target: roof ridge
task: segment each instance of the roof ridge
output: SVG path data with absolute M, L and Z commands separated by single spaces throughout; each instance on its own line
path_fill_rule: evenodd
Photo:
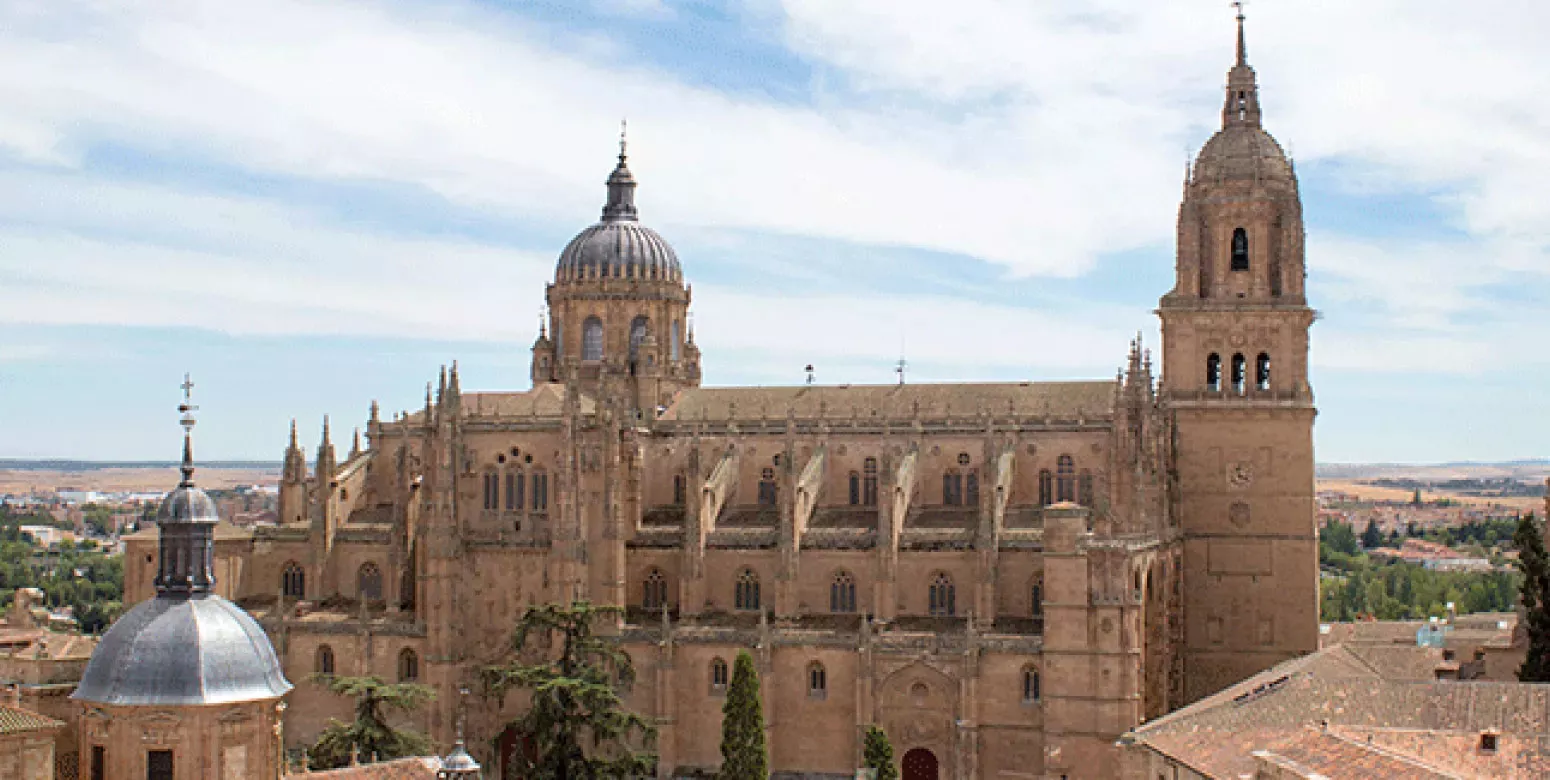
M 1410 754 L 1402 752 L 1368 741 L 1357 740 L 1332 731 L 1323 731 L 1322 733 L 1337 740 L 1374 752 L 1397 761 L 1413 765 L 1455 780 L 1468 780 L 1472 775 L 1461 775 L 1442 767 L 1436 766 Z

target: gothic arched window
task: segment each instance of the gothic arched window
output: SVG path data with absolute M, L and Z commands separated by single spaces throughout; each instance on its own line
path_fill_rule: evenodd
M 938 573 L 931 582 L 928 595 L 928 613 L 935 616 L 951 616 L 955 614 L 955 589 L 951 577 L 945 573 Z
M 651 568 L 643 581 L 642 606 L 645 610 L 660 611 L 668 604 L 668 590 L 666 577 L 658 568 Z
M 419 679 L 419 663 L 417 654 L 411 649 L 405 647 L 398 655 L 398 678 L 400 682 L 410 682 Z
M 324 675 L 331 675 L 335 673 L 335 660 L 334 653 L 329 645 L 320 645 L 316 652 L 315 665 L 316 673 Z
M 808 695 L 813 698 L 825 698 L 827 690 L 826 670 L 822 664 L 816 661 L 809 664 L 808 669 Z
M 1236 393 L 1241 395 L 1245 392 L 1247 379 L 1246 358 L 1240 353 L 1234 355 L 1232 359 L 1231 372 L 1232 389 Z
M 547 491 L 548 483 L 547 474 L 542 472 L 535 472 L 532 476 L 531 507 L 534 512 L 543 512 L 547 510 Z
M 1062 455 L 1057 459 L 1056 502 L 1072 502 L 1076 500 L 1075 483 L 1075 471 L 1074 458 L 1069 455 Z
M 1271 363 L 1270 356 L 1266 353 L 1261 353 L 1257 356 L 1256 363 L 1256 387 L 1260 390 L 1269 390 L 1271 378 Z
M 710 666 L 710 684 L 712 693 L 724 693 L 728 684 L 728 668 L 726 662 L 722 659 L 718 657 L 713 659 Z
M 963 504 L 963 488 L 962 475 L 953 470 L 943 474 L 942 501 L 943 505 L 956 506 Z
M 290 598 L 301 599 L 305 597 L 305 573 L 301 566 L 293 561 L 285 563 L 282 576 L 282 592 L 285 597 Z
M 744 569 L 739 575 L 736 583 L 734 605 L 736 610 L 749 611 L 757 611 L 760 607 L 760 582 L 757 574 L 750 569 Z
M 861 480 L 860 476 L 857 472 L 851 471 L 848 477 L 848 490 L 849 504 L 853 506 L 861 504 Z
M 856 613 L 856 588 L 853 576 L 846 571 L 836 573 L 831 584 L 831 595 L 830 612 L 835 613 Z
M 1232 240 L 1231 271 L 1247 271 L 1250 267 L 1248 236 L 1244 228 L 1239 227 L 1235 229 Z
M 483 494 L 483 505 L 484 509 L 489 510 L 497 509 L 499 504 L 499 475 L 490 471 L 484 475 L 483 485 L 484 489 Z
M 670 345 L 670 359 L 675 362 L 681 359 L 681 351 L 682 329 L 679 320 L 673 320 L 671 324 Z
M 645 315 L 639 315 L 632 320 L 629 333 L 629 359 L 634 362 L 638 357 L 639 345 L 646 337 L 649 326 L 649 320 Z
M 1039 701 L 1041 697 L 1041 682 L 1040 675 L 1037 669 L 1030 666 L 1023 669 L 1023 690 L 1022 699 L 1024 703 L 1033 703 Z
M 869 506 L 875 506 L 878 501 L 878 460 L 874 457 L 869 457 L 864 460 L 863 471 L 864 475 L 862 504 Z
M 358 570 L 357 584 L 358 598 L 367 601 L 376 601 L 382 599 L 382 574 L 380 569 L 375 563 L 369 562 L 362 565 Z
M 758 504 L 772 506 L 777 503 L 778 489 L 775 479 L 775 473 L 773 468 L 763 468 L 761 474 L 758 489 Z
M 582 347 L 582 361 L 600 361 L 603 357 L 604 343 L 602 322 L 597 316 L 590 316 L 583 322 Z
M 1035 618 L 1041 618 L 1043 615 L 1043 603 L 1044 599 L 1043 582 L 1043 575 L 1037 575 L 1033 581 L 1030 590 L 1030 615 Z
M 1047 469 L 1042 469 L 1039 474 L 1039 502 L 1040 506 L 1047 506 L 1054 503 L 1053 476 L 1051 472 Z
M 1206 364 L 1206 384 L 1208 389 L 1214 392 L 1220 391 L 1222 386 L 1221 365 L 1221 359 L 1218 354 L 1212 353 L 1208 358 Z

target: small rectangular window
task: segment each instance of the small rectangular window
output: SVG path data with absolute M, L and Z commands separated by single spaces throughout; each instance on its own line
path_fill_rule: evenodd
M 105 780 L 105 750 L 104 746 L 98 745 L 93 745 L 91 749 L 90 768 L 90 774 L 91 780 Z
M 172 750 L 150 750 L 147 756 L 147 780 L 174 780 L 174 756 Z

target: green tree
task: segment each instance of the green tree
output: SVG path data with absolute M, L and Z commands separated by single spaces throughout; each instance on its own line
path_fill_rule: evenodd
M 1528 643 L 1526 657 L 1518 673 L 1520 682 L 1550 682 L 1550 565 L 1540 525 L 1530 513 L 1521 517 L 1513 540 L 1519 555 L 1518 566 L 1522 572 L 1521 597 L 1525 612 L 1524 618 Z
M 741 651 L 737 656 L 732 677 L 723 710 L 721 752 L 723 761 L 719 775 L 720 780 L 769 780 L 769 764 L 760 699 L 759 682 L 752 656 L 746 651 Z
M 387 714 L 390 709 L 408 713 L 434 698 L 434 691 L 428 686 L 410 683 L 389 684 L 377 677 L 337 677 L 330 675 L 314 675 L 312 679 L 332 692 L 355 700 L 355 719 L 349 724 L 332 718 L 308 753 L 310 767 L 321 769 L 348 766 L 353 752 L 363 761 L 385 761 L 408 756 L 429 755 L 434 751 L 430 740 L 424 735 L 409 729 L 395 729 L 388 723 Z
M 885 732 L 875 725 L 867 727 L 864 740 L 864 767 L 875 771 L 874 780 L 899 780 L 899 771 L 893 760 L 893 748 Z
M 1383 538 L 1382 534 L 1377 525 L 1375 519 L 1370 519 L 1368 524 L 1361 537 L 1361 545 L 1364 549 L 1369 550 L 1375 549 L 1382 544 Z
M 636 713 L 625 710 L 619 693 L 632 685 L 636 676 L 630 657 L 615 642 L 592 633 L 597 618 L 618 614 L 620 609 L 577 602 L 567 607 L 550 604 L 528 609 L 512 634 L 513 657 L 507 664 L 486 667 L 483 673 L 488 695 L 502 698 L 513 689 L 529 690 L 532 700 L 526 713 L 508 724 L 534 748 L 531 755 L 519 750 L 506 776 L 550 780 L 584 780 L 631 777 L 654 774 L 656 755 L 634 749 L 631 739 L 648 746 L 655 736 L 655 728 Z M 555 638 L 561 639 L 557 655 L 552 650 Z
M 1337 520 L 1331 520 L 1321 533 L 1320 539 L 1321 545 L 1321 558 L 1328 558 L 1331 553 L 1338 553 L 1346 555 L 1357 555 L 1359 550 L 1354 532 L 1350 524 Z

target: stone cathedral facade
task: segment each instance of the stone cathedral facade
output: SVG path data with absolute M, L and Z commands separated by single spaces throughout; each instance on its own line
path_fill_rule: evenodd
M 218 588 L 259 615 L 293 681 L 319 671 L 425 681 L 440 695 L 412 720 L 442 743 L 452 742 L 459 686 L 475 684 L 479 668 L 502 658 L 518 615 L 534 603 L 579 599 L 627 607 L 615 631 L 640 672 L 628 702 L 657 723 L 661 776 L 713 773 L 718 765 L 720 710 L 735 653 L 751 649 L 761 669 L 772 770 L 787 776 L 853 776 L 867 724 L 887 730 L 908 779 L 1117 776 L 1115 739 L 1129 728 L 1317 645 L 1317 576 L 1308 330 L 1315 316 L 1304 298 L 1303 225 L 1294 168 L 1263 126 L 1255 75 L 1246 60 L 1240 20 L 1237 62 L 1230 72 L 1221 128 L 1192 165 L 1178 217 L 1177 282 L 1159 303 L 1163 337 L 1160 377 L 1143 347 L 1133 343 L 1117 377 L 1100 381 L 707 388 L 688 315 L 692 291 L 672 247 L 637 219 L 634 181 L 621 152 L 601 219 L 565 247 L 547 291 L 549 319 L 533 346 L 530 390 L 466 392 L 455 366 L 435 383 L 420 410 L 384 416 L 373 403 L 365 438 L 339 459 L 326 429 L 311 470 L 294 434 L 285 456 L 278 528 L 224 529 L 216 537 Z M 521 748 L 503 726 L 523 705 L 469 697 L 468 742 L 488 767 Z M 349 706 L 305 682 L 290 694 L 285 739 L 300 746 Z M 130 602 L 149 591 L 155 547 L 137 539 L 129 553 Z

